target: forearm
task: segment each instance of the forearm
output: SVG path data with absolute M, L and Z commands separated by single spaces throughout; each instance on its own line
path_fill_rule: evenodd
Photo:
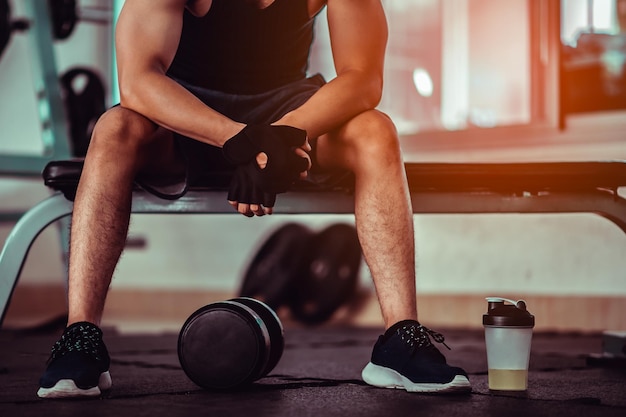
M 230 119 L 207 106 L 196 97 L 175 81 L 156 71 L 147 71 L 138 76 L 132 77 L 127 80 L 121 77 L 120 87 L 121 97 L 121 105 L 131 109 L 145 116 L 161 126 L 178 133 L 215 146 L 222 146 L 225 141 L 237 133 L 244 125 Z
M 347 71 L 326 84 L 303 105 L 289 113 L 274 124 L 290 125 L 307 131 L 309 137 L 317 137 L 339 127 L 362 112 L 375 108 L 379 103 L 382 92 L 382 79 L 377 76 L 360 71 Z
M 167 69 L 173 62 L 181 36 L 184 8 L 191 3 L 186 0 L 126 0 L 116 27 L 116 47 L 121 105 L 139 113 L 165 128 L 206 143 L 221 146 L 225 140 L 237 133 L 243 126 L 212 110 L 175 81 L 166 76 Z M 204 7 L 206 10 L 194 10 L 200 14 L 207 12 L 207 2 L 195 2 L 199 8 Z
M 338 76 L 322 88 L 301 107 L 287 115 L 278 122 L 291 125 L 306 130 L 310 137 L 316 137 L 338 128 L 359 114 L 375 108 L 381 99 L 382 93 L 384 58 L 387 39 L 387 25 L 381 0 L 327 0 L 327 16 L 334 64 Z

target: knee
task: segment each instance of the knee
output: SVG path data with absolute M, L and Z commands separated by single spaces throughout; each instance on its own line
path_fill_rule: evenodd
M 361 161 L 372 162 L 377 162 L 385 164 L 390 164 L 401 162 L 401 156 L 399 140 L 396 128 L 392 120 L 385 114 L 379 111 L 370 111 L 360 115 L 351 122 L 346 128 L 344 138 L 348 147 L 352 150 L 357 164 Z
M 101 116 L 97 122 L 94 128 L 89 148 L 91 152 L 99 152 L 103 151 L 109 154 L 115 154 L 122 153 L 126 155 L 130 155 L 136 152 L 144 145 L 148 143 L 156 128 L 156 126 L 148 119 L 134 111 L 117 106 L 110 109 Z

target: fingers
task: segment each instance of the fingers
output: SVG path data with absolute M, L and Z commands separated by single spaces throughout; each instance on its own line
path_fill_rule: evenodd
M 252 205 L 245 203 L 240 203 L 236 201 L 232 201 L 228 200 L 229 204 L 237 211 L 241 214 L 247 217 L 252 217 L 255 215 L 255 211 L 259 213 L 257 205 Z M 258 215 L 262 215 L 264 214 L 256 214 Z
M 228 203 L 237 211 L 243 215 L 247 217 L 251 217 L 255 214 L 250 211 L 250 208 L 248 204 L 242 203 L 235 201 L 228 200 Z
M 276 194 L 263 191 L 260 187 L 256 186 L 246 174 L 245 170 L 239 169 L 234 172 L 228 191 L 227 200 L 231 207 L 246 217 L 261 216 L 268 214 L 272 214 L 276 199 Z
M 294 181 L 298 177 L 302 179 L 307 178 L 308 174 L 308 170 L 310 170 L 312 166 L 311 157 L 301 148 L 295 148 L 293 153 L 288 159 L 288 164 L 290 168 L 290 172 L 296 177 L 293 177 Z
M 264 207 L 272 209 L 274 207 L 276 200 L 276 194 L 270 193 L 263 193 L 263 205 Z
M 249 209 L 253 214 L 257 216 L 261 216 L 265 215 L 265 212 L 262 205 L 256 204 L 250 204 Z
M 305 140 L 305 144 L 302 147 L 303 150 L 307 152 L 311 152 L 312 150 L 312 148 L 309 142 L 308 135 Z
M 273 206 L 266 206 L 258 204 L 238 203 L 240 202 L 228 200 L 228 203 L 237 211 L 241 214 L 247 217 L 270 215 L 273 213 Z
M 295 148 L 294 152 L 300 157 L 306 160 L 306 168 L 303 172 L 311 169 L 312 165 L 311 159 L 308 153 L 306 151 L 301 148 Z

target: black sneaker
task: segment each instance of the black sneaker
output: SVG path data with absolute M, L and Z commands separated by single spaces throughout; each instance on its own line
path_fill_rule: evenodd
M 371 360 L 362 371 L 362 378 L 368 384 L 379 387 L 404 389 L 410 392 L 435 393 L 470 392 L 471 388 L 466 372 L 462 368 L 448 366 L 445 358 L 431 342 L 430 337 L 446 346 L 442 335 L 427 328 L 412 320 L 399 322 L 387 330 L 384 335 L 380 336 L 373 349 Z
M 40 388 L 36 394 L 41 398 L 72 398 L 100 396 L 103 390 L 108 390 L 112 384 L 109 372 L 110 358 L 102 337 L 102 331 L 92 323 L 80 322 L 67 327 L 60 339 L 54 345 L 49 359 L 47 368 L 40 380 Z

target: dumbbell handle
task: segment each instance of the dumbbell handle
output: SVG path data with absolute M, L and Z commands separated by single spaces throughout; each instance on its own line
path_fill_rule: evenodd
M 107 24 L 111 23 L 112 19 L 112 12 L 111 8 L 85 8 L 83 7 L 78 10 L 78 20 L 82 22 L 87 22 L 101 24 Z

